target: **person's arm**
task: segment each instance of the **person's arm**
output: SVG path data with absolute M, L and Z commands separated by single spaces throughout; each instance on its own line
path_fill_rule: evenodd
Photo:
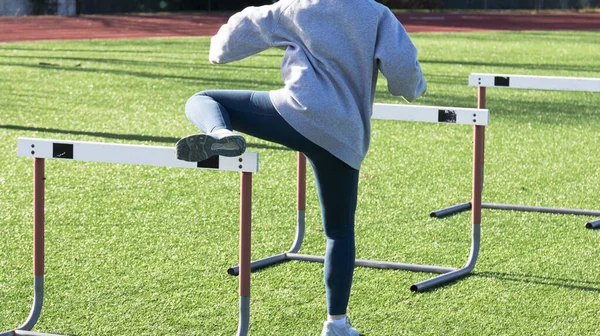
M 404 97 L 408 102 L 412 102 L 426 91 L 427 85 L 417 58 L 417 50 L 407 34 L 404 28 L 389 9 L 383 16 L 378 27 L 378 33 L 375 52 L 375 57 L 379 68 L 388 81 L 388 89 L 391 94 Z
M 271 6 L 249 7 L 231 17 L 226 24 L 222 26 L 216 35 L 212 37 L 209 58 L 210 62 L 214 64 L 221 63 L 226 63 L 242 59 L 272 47 L 272 28 L 275 23 L 274 12 L 270 9 L 274 6 L 270 5 Z

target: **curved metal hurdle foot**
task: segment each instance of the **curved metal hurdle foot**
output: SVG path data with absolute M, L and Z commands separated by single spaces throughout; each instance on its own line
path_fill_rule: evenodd
M 480 247 L 481 228 L 479 224 L 474 224 L 472 231 L 472 244 L 470 254 L 466 264 L 463 268 L 454 270 L 434 278 L 423 281 L 411 286 L 410 290 L 414 292 L 423 292 L 434 287 L 451 282 L 463 277 L 472 271 L 478 258 Z
M 43 275 L 39 276 L 34 276 L 34 296 L 32 308 L 28 317 L 26 321 L 20 326 L 14 330 L 0 333 L 0 336 L 29 335 L 42 336 L 60 336 L 58 335 L 51 334 L 32 332 L 30 331 L 34 326 L 37 322 L 41 314 L 44 292 L 44 276 Z
M 52 334 L 35 332 L 24 330 L 18 330 L 18 329 L 13 331 L 13 334 L 8 334 L 10 335 L 23 336 L 63 336 L 65 335 Z
M 37 322 L 41 314 L 43 300 L 44 290 L 44 275 L 38 276 L 36 275 L 34 278 L 34 296 L 32 308 L 28 317 L 26 321 L 20 326 L 14 330 L 6 332 L 0 333 L 0 336 L 24 335 L 24 332 L 29 332 Z M 49 334 L 29 333 L 28 335 L 51 335 Z
M 239 321 L 238 328 L 236 334 L 238 336 L 244 336 L 248 334 L 250 317 L 250 297 L 240 297 L 240 302 L 239 307 L 240 311 L 239 316 Z
M 32 308 L 28 317 L 25 323 L 17 328 L 17 330 L 31 330 L 37 322 L 41 314 L 43 301 L 44 291 L 44 275 L 36 275 L 34 278 L 34 296 Z

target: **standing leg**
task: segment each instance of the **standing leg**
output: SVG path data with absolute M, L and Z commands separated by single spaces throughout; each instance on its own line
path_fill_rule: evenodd
M 327 241 L 324 266 L 324 277 L 326 288 L 328 314 L 332 316 L 345 315 L 349 299 L 354 269 L 355 257 L 354 221 L 357 202 L 359 171 L 352 168 L 324 150 L 314 153 L 306 153 L 313 169 L 320 201 L 324 229 Z

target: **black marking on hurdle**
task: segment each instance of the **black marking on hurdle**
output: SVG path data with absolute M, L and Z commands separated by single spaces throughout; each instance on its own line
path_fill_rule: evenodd
M 59 143 L 53 143 L 53 158 L 66 159 L 73 159 L 73 144 Z
M 452 123 L 456 123 L 457 119 L 457 116 L 455 111 L 451 110 L 445 110 L 442 109 L 438 110 L 438 122 Z
M 206 159 L 207 160 L 197 162 L 197 167 L 200 168 L 207 168 L 218 169 L 219 167 L 219 156 L 217 155 L 211 157 Z
M 507 77 L 495 76 L 494 81 L 494 86 L 507 87 L 511 86 L 510 85 L 510 77 Z

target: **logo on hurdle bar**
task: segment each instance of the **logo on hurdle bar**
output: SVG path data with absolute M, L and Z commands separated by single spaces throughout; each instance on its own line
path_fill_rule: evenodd
M 438 122 L 452 123 L 456 123 L 457 121 L 457 115 L 455 111 L 447 109 L 449 110 L 440 109 L 439 111 L 438 109 Z
M 53 158 L 66 159 L 72 159 L 74 158 L 73 153 L 73 144 L 59 143 L 53 143 L 53 152 L 52 156 Z

